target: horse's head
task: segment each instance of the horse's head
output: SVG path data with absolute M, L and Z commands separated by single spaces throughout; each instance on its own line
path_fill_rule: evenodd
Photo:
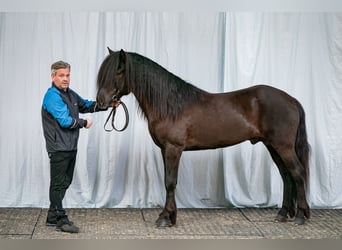
M 126 69 L 127 63 L 126 53 L 123 50 L 115 52 L 108 48 L 109 54 L 105 59 L 101 65 L 98 74 L 97 80 L 97 84 L 98 90 L 96 99 L 97 103 L 100 108 L 105 108 L 111 106 L 114 101 L 118 101 L 123 95 L 127 95 L 129 93 L 127 85 Z

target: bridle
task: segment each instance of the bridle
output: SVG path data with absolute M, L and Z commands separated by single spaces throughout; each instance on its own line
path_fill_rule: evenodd
M 116 94 L 113 95 L 112 100 L 112 109 L 107 118 L 104 125 L 104 129 L 106 132 L 110 132 L 114 130 L 118 132 L 120 132 L 124 131 L 127 127 L 129 123 L 129 115 L 128 110 L 124 102 L 121 101 L 119 97 L 118 99 L 119 94 L 118 96 L 119 89 Z M 116 103 L 119 102 L 122 106 L 124 110 L 126 120 L 124 125 L 122 129 L 118 129 L 116 128 L 114 123 L 115 119 L 116 109 L 115 103 Z M 106 126 L 107 124 L 110 118 L 111 118 L 111 127 L 113 128 L 107 129 Z

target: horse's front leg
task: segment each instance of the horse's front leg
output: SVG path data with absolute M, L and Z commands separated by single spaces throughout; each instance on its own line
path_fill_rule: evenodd
M 178 171 L 180 156 L 181 158 L 182 148 L 178 147 L 169 144 L 164 148 L 162 148 L 162 154 L 164 163 L 164 167 L 165 173 L 164 172 L 165 179 L 164 179 L 166 191 L 166 197 L 165 206 L 163 210 L 156 221 L 156 225 L 159 227 L 170 227 L 176 224 L 177 214 L 177 208 L 175 198 L 175 190 L 177 183 Z

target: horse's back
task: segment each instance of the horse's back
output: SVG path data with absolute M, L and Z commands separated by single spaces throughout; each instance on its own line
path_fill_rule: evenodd
M 284 91 L 274 87 L 266 85 L 256 85 L 251 87 L 230 92 L 224 93 L 224 97 L 227 102 L 235 108 L 240 109 L 240 111 L 251 112 L 280 112 L 284 112 L 289 111 L 295 109 L 297 110 L 298 105 L 298 101 L 293 97 L 288 94 Z M 283 113 L 284 117 L 287 115 Z

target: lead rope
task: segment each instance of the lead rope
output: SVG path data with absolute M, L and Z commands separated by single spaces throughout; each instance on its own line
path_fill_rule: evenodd
M 120 105 L 121 104 L 123 108 L 125 113 L 125 117 L 126 119 L 125 124 L 122 129 L 117 129 L 115 126 L 114 122 L 115 120 L 116 108 L 113 103 L 112 109 L 107 118 L 104 125 L 104 129 L 106 132 L 110 132 L 114 130 L 118 132 L 120 132 L 124 131 L 127 127 L 129 123 L 129 115 L 128 110 L 124 102 L 120 101 Z M 112 118 L 111 124 L 112 128 L 108 129 L 107 130 L 106 126 L 110 118 Z

